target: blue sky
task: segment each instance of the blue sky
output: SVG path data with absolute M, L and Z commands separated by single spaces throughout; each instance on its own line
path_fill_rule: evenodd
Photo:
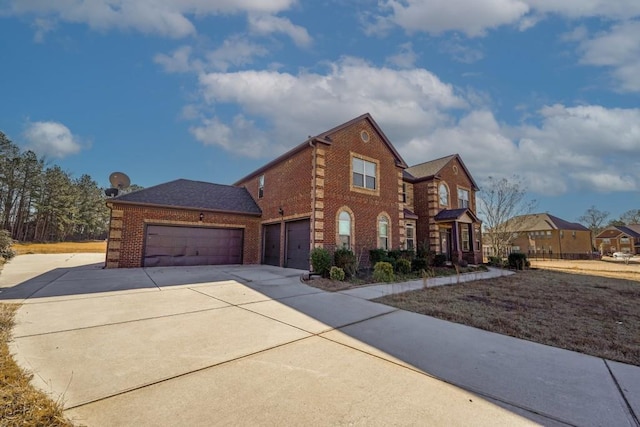
M 0 129 L 21 147 L 32 149 L 76 176 L 87 173 L 106 187 L 110 171 L 124 171 L 138 185 L 149 186 L 179 178 L 230 184 L 302 140 L 369 111 L 410 165 L 458 152 L 481 186 L 488 176 L 509 177 L 516 173 L 526 181 L 532 198 L 539 200 L 538 209 L 574 222 L 591 204 L 617 217 L 626 210 L 640 208 L 640 2 L 634 0 L 273 0 L 0 0 Z

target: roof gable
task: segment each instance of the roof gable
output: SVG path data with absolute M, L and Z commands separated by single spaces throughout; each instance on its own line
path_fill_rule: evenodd
M 114 202 L 130 204 L 162 206 L 206 210 L 261 215 L 261 210 L 245 188 L 231 186 L 183 179 L 172 181 L 119 196 L 108 200 Z
M 433 160 L 409 167 L 404 172 L 404 178 L 414 182 L 437 177 L 445 167 L 455 160 L 457 160 L 459 164 L 468 178 L 472 185 L 474 190 L 478 190 L 480 189 L 462 160 L 459 154 L 453 154 L 437 159 Z
M 470 209 L 466 208 L 460 208 L 456 209 L 444 209 L 437 214 L 434 218 L 437 221 L 452 221 L 452 220 L 471 223 L 472 222 L 479 222 L 478 218 L 475 215 Z
M 364 120 L 367 120 L 378 134 L 384 144 L 389 150 L 393 156 L 397 165 L 403 168 L 407 168 L 407 164 L 376 122 L 368 112 L 362 115 L 317 135 L 315 138 L 322 141 L 327 141 L 331 142 L 331 136 L 336 133 L 342 130 L 352 126 Z
M 315 136 L 311 136 L 306 140 L 258 169 L 255 170 L 234 183 L 234 185 L 238 185 L 266 171 L 277 164 L 288 159 L 297 153 L 305 149 L 310 148 L 310 144 L 317 143 L 328 145 L 333 143 L 331 135 L 363 120 L 368 120 L 371 125 L 379 135 L 381 139 L 393 156 L 397 165 L 403 168 L 407 168 L 407 164 L 369 113 L 366 113 L 362 115 L 319 134 Z
M 619 226 L 610 226 L 606 228 L 597 235 L 596 238 L 612 238 L 620 236 L 622 234 L 635 238 L 640 238 L 640 225 L 636 224 L 629 224 L 631 225 Z

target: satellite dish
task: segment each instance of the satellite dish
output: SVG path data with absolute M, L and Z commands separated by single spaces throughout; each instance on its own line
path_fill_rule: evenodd
M 125 173 L 119 172 L 114 172 L 109 175 L 109 180 L 113 188 L 119 189 L 120 190 L 128 188 L 130 185 L 130 179 Z

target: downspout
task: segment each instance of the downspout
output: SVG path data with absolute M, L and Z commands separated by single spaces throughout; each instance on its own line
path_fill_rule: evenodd
M 103 270 L 107 268 L 109 250 L 110 238 L 111 225 L 112 217 L 113 204 L 111 202 L 107 202 L 105 203 L 108 208 L 110 212 L 109 221 L 109 225 L 107 231 L 107 246 L 105 256 L 105 263 L 103 267 Z
M 312 195 L 311 218 L 311 234 L 310 238 L 311 246 L 310 250 L 314 250 L 312 249 L 315 248 L 315 233 L 316 211 L 315 204 L 316 206 L 316 193 L 317 151 L 317 146 L 314 142 L 314 138 L 309 138 L 309 146 L 313 148 L 312 161 Z

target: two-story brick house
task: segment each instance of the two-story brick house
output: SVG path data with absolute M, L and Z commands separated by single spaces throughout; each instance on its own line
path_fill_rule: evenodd
M 610 226 L 606 228 L 595 237 L 595 244 L 601 254 L 606 255 L 617 252 L 621 252 L 631 254 L 640 254 L 640 224 L 632 224 L 621 226 Z
M 236 238 L 241 235 L 251 239 L 235 245 L 250 253 L 240 258 L 245 263 L 262 263 L 308 270 L 310 250 L 315 247 L 335 248 L 345 246 L 352 248 L 366 263 L 369 248 L 381 247 L 386 249 L 413 248 L 426 243 L 433 252 L 443 252 L 453 259 L 465 259 L 470 262 L 481 262 L 480 223 L 475 215 L 475 194 L 477 186 L 458 154 L 410 168 L 371 116 L 365 114 L 350 121 L 308 139 L 284 154 L 229 186 L 207 187 L 211 197 L 221 197 L 225 191 L 241 204 L 220 203 L 210 207 L 201 197 L 197 204 L 182 200 L 178 208 L 183 213 L 165 221 L 140 211 L 143 206 L 162 207 L 166 213 L 174 208 L 169 198 L 160 199 L 144 190 L 113 199 L 109 202 L 118 216 L 111 224 L 137 229 L 135 234 L 128 234 L 136 242 L 124 244 L 125 229 L 111 227 L 107 266 L 131 267 L 141 265 L 139 261 L 149 259 L 146 241 L 159 238 L 148 233 L 160 222 L 163 242 L 171 247 L 170 227 L 189 227 L 189 235 L 197 234 L 198 229 L 234 229 Z M 209 249 L 190 247 L 207 242 L 188 243 L 183 239 L 167 251 L 180 254 L 209 253 Z M 249 194 L 257 207 L 249 206 L 242 191 Z M 125 247 L 137 252 L 133 255 L 119 249 Z M 163 257 L 164 263 L 171 263 L 171 257 Z M 176 258 L 176 262 L 186 263 L 184 258 Z M 204 263 L 216 263 L 209 257 Z M 187 244 L 187 250 L 176 247 Z

